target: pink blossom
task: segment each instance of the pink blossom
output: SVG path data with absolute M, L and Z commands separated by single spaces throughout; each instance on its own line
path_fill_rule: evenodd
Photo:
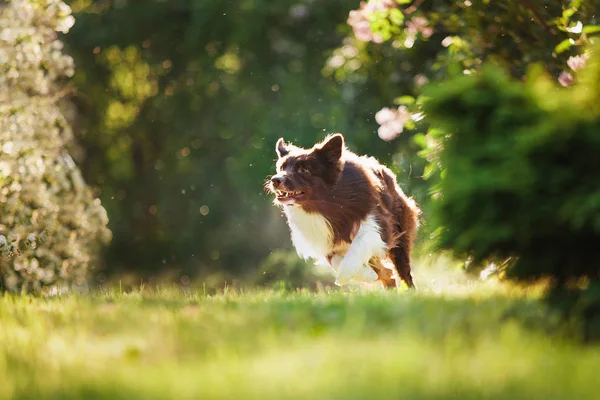
M 361 2 L 361 8 L 366 16 L 367 15 L 373 14 L 378 12 L 382 12 L 395 7 L 395 2 L 392 0 L 369 0 L 367 3 Z
M 397 119 L 396 119 L 387 123 L 385 126 L 389 127 L 389 128 L 398 133 L 401 133 L 403 130 L 405 121 Z
M 433 29 L 427 25 L 429 21 L 424 17 L 415 17 L 410 20 L 406 22 L 406 30 L 409 35 L 415 36 L 420 32 L 424 38 L 429 38 L 433 33 Z
M 357 39 L 363 41 L 367 42 L 371 40 L 372 34 L 369 21 L 365 17 L 360 10 L 351 10 L 347 22 L 353 29 L 355 35 Z
M 380 44 L 384 42 L 383 37 L 379 34 L 373 34 L 371 41 L 375 43 Z
M 378 134 L 380 138 L 386 141 L 390 141 L 397 137 L 402 132 L 407 121 L 411 119 L 411 114 L 405 106 L 401 106 L 396 109 L 387 108 L 387 107 L 381 109 L 375 116 L 376 122 L 381 125 L 378 129 Z
M 350 11 L 347 22 L 352 28 L 357 39 L 366 42 L 371 41 L 375 43 L 382 43 L 383 39 L 380 34 L 375 34 L 372 32 L 368 16 L 378 12 L 383 12 L 396 6 L 393 0 L 371 0 L 367 2 L 361 2 L 359 10 L 354 10 Z
M 413 80 L 415 85 L 419 87 L 421 87 L 428 83 L 429 81 L 429 80 L 426 76 L 422 74 L 419 74 L 415 76 Z
M 411 115 L 406 106 L 399 106 L 397 110 L 398 114 L 396 119 L 399 120 L 403 121 L 403 126 L 405 122 L 411 119 Z
M 558 82 L 564 87 L 566 87 L 571 86 L 574 82 L 574 78 L 570 73 L 566 71 L 562 71 L 559 76 L 558 78 Z
M 586 65 L 587 60 L 589 57 L 589 55 L 585 54 L 581 55 L 568 57 L 570 58 L 567 60 L 567 64 L 571 70 L 576 71 L 583 69 Z
M 345 64 L 346 60 L 343 55 L 337 54 L 330 58 L 327 63 L 328 66 L 335 69 L 342 67 Z
M 391 109 L 387 107 L 385 107 L 376 113 L 375 118 L 377 123 L 381 125 L 383 125 L 395 119 L 396 117 L 397 111 Z
M 378 128 L 378 135 L 382 140 L 387 141 L 391 141 L 397 137 L 399 133 L 395 131 L 390 127 L 385 125 L 383 125 Z

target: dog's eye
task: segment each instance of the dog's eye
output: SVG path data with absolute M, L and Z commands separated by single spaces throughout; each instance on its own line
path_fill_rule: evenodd
M 308 168 L 305 166 L 299 166 L 298 168 L 298 172 L 303 173 L 308 173 L 310 172 Z

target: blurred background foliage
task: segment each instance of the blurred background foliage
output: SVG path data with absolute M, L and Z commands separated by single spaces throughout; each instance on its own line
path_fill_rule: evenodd
M 598 236 L 595 213 L 598 201 L 593 183 L 597 145 L 593 107 L 597 70 L 587 65 L 600 26 L 596 1 L 387 0 L 297 0 L 293 1 L 241 0 L 67 0 L 77 23 L 61 39 L 76 65 L 62 108 L 66 125 L 72 128 L 76 140 L 65 143 L 85 179 L 108 212 L 113 237 L 93 277 L 100 283 L 112 276 L 167 277 L 187 284 L 197 279 L 215 287 L 233 283 L 311 285 L 323 277 L 295 258 L 284 219 L 262 190 L 262 182 L 273 171 L 274 143 L 279 136 L 307 147 L 330 132 L 343 132 L 351 149 L 380 158 L 396 172 L 401 186 L 418 200 L 425 212 L 417 253 L 446 248 L 469 262 L 464 265 L 476 272 L 494 260 L 504 273 L 507 259 L 533 260 L 526 269 L 513 269 L 513 276 L 529 279 L 547 275 L 565 283 L 571 278 L 598 279 L 596 256 L 582 256 Z M 559 243 L 567 245 L 581 256 L 564 261 Z M 538 246 L 532 240 L 552 231 L 553 242 Z M 50 0 L 24 0 L 20 3 L 50 4 Z M 522 217 L 532 218 L 524 227 Z
M 96 188 L 111 218 L 110 227 L 115 237 L 106 255 L 106 272 L 134 271 L 146 276 L 174 269 L 185 275 L 207 278 L 254 280 L 258 268 L 274 249 L 291 248 L 286 224 L 262 189 L 262 183 L 274 168 L 274 143 L 279 136 L 307 147 L 330 132 L 343 131 L 353 149 L 378 156 L 393 164 L 404 186 L 417 179 L 420 161 L 416 155 L 417 146 L 407 139 L 389 144 L 375 138 L 374 112 L 392 100 L 398 88 L 409 90 L 412 80 L 396 68 L 401 55 L 386 57 L 383 49 L 371 48 L 372 54 L 361 56 L 360 43 L 351 37 L 344 40 L 351 30 L 344 24 L 356 1 L 203 1 L 70 1 L 77 22 L 65 41 L 78 66 L 73 81 L 76 91 L 72 99 L 78 110 L 73 124 L 81 150 L 77 159 L 87 181 Z M 328 78 L 327 61 L 337 47 L 354 60 L 352 70 L 337 79 Z M 270 268 L 271 257 L 263 268 Z
M 493 272 L 519 282 L 546 281 L 551 290 L 547 298 L 567 317 L 581 317 L 583 336 L 589 339 L 600 335 L 600 255 L 597 245 L 600 241 L 599 153 L 600 149 L 598 102 L 600 66 L 596 36 L 599 31 L 596 2 L 573 1 L 455 2 L 418 1 L 398 12 L 398 3 L 412 3 L 408 1 L 371 0 L 351 13 L 348 21 L 357 37 L 374 44 L 391 45 L 401 51 L 415 47 L 416 41 L 436 39 L 447 51 L 440 51 L 425 76 L 432 82 L 416 98 L 401 92 L 397 102 L 403 103 L 397 109 L 385 108 L 375 114 L 380 138 L 389 140 L 414 127 L 428 130 L 413 136 L 423 149 L 420 153 L 428 162 L 422 176 L 428 180 L 431 197 L 428 206 L 433 250 L 449 250 L 465 260 L 465 268 L 476 273 L 487 267 L 486 274 Z
M 600 202 L 597 192 L 597 158 L 593 156 L 599 149 L 595 115 L 598 78 L 595 62 L 589 62 L 599 30 L 596 3 L 582 1 L 542 2 L 416 2 L 398 14 L 396 2 L 382 0 L 365 3 L 348 18 L 355 34 L 370 42 L 388 44 L 399 49 L 413 48 L 416 40 L 435 40 L 437 31 L 443 35 L 439 43 L 448 50 L 440 51 L 427 76 L 431 82 L 417 98 L 396 110 L 385 109 L 376 114 L 380 137 L 388 139 L 415 125 L 428 131 L 415 134 L 414 141 L 422 146 L 421 155 L 428 161 L 423 176 L 428 180 L 431 197 L 429 218 L 433 248 L 450 250 L 466 259 L 465 268 L 477 271 L 493 262 L 498 271 L 518 280 L 550 278 L 557 287 L 581 278 L 600 279 L 600 266 L 594 249 L 600 235 L 597 213 Z M 561 87 L 573 87 L 568 90 L 557 90 Z

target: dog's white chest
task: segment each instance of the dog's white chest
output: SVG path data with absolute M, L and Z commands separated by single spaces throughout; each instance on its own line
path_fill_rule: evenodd
M 333 245 L 333 233 L 330 224 L 322 215 L 314 213 L 308 213 L 298 206 L 284 206 L 284 211 L 287 217 L 289 228 L 290 226 L 292 240 L 298 254 L 305 259 L 312 258 L 316 259 L 320 263 L 328 266 L 327 257 L 331 253 Z

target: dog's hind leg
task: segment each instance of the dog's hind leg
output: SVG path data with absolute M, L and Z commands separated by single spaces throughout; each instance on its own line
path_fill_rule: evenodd
M 412 275 L 411 256 L 412 249 L 419 223 L 418 218 L 420 211 L 412 199 L 403 198 L 397 205 L 396 212 L 395 240 L 395 245 L 391 246 L 388 254 L 393 263 L 398 274 L 401 280 L 405 282 L 409 289 L 416 289 L 414 283 Z
M 369 264 L 373 270 L 377 275 L 377 281 L 381 282 L 385 289 L 391 289 L 397 286 L 396 280 L 394 276 L 394 272 L 391 268 L 395 268 L 389 259 L 373 258 Z M 390 265 L 388 267 L 384 265 Z
M 397 246 L 393 248 L 389 251 L 389 255 L 396 268 L 396 269 L 401 280 L 405 282 L 408 287 L 412 289 L 416 289 L 414 283 L 411 272 L 411 263 L 410 259 L 411 243 L 407 241 L 408 237 L 402 237 L 398 242 Z

